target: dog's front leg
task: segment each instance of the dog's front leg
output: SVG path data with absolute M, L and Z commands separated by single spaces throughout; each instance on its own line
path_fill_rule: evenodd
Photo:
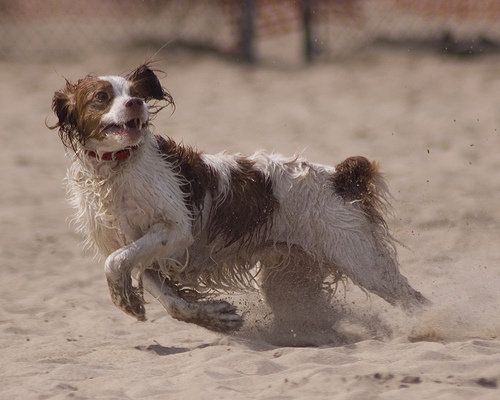
M 201 301 L 191 301 L 186 299 L 173 287 L 169 283 L 157 270 L 146 269 L 142 275 L 142 280 L 145 290 L 158 300 L 173 318 L 186 322 L 193 323 L 214 331 L 223 332 L 233 331 L 238 329 L 242 326 L 243 320 L 241 316 L 236 313 L 236 307 L 229 303 L 223 300 Z
M 132 282 L 131 273 L 134 268 L 145 268 L 149 265 L 156 259 L 160 257 L 167 257 L 173 253 L 176 249 L 189 247 L 190 243 L 189 235 L 182 235 L 171 228 L 165 223 L 158 223 L 151 227 L 149 231 L 143 236 L 137 240 L 117 250 L 107 257 L 105 264 L 105 272 L 112 300 L 114 304 L 125 312 L 141 321 L 145 320 L 145 310 L 143 304 L 142 294 L 139 289 L 133 287 Z

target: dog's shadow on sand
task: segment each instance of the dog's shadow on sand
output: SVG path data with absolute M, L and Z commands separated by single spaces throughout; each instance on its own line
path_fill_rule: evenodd
M 147 346 L 141 345 L 135 346 L 135 349 L 142 351 L 153 353 L 159 356 L 167 356 L 172 355 L 189 352 L 196 349 L 200 349 L 209 347 L 213 344 L 201 344 L 195 347 L 191 348 L 186 347 L 164 346 L 156 342 L 155 343 Z

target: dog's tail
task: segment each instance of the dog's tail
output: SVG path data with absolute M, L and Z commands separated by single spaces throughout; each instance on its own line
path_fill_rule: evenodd
M 359 269 L 354 276 L 348 274 L 357 284 L 377 294 L 392 304 L 399 304 L 408 312 L 431 303 L 422 294 L 411 287 L 405 277 L 400 274 L 398 266 L 396 244 L 397 242 L 390 233 L 384 217 L 390 209 L 389 199 L 390 195 L 382 175 L 379 171 L 377 163 L 372 162 L 361 156 L 348 158 L 336 166 L 335 171 L 331 178 L 335 194 L 347 202 L 360 209 L 364 214 L 371 224 L 371 233 L 375 241 L 375 249 L 372 248 L 373 266 L 371 270 L 364 270 L 360 276 Z M 367 282 L 364 274 L 368 274 L 371 278 Z
M 386 184 L 376 162 L 371 162 L 363 156 L 350 157 L 338 164 L 335 168 L 335 172 L 331 179 L 335 193 L 344 200 L 353 203 L 359 203 L 360 207 L 371 221 L 385 226 L 385 221 L 383 216 L 390 208 L 390 204 L 388 200 L 390 195 Z

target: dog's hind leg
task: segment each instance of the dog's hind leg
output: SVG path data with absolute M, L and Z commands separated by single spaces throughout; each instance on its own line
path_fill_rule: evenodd
M 336 266 L 358 285 L 378 295 L 392 304 L 398 304 L 407 309 L 428 303 L 424 296 L 409 285 L 408 281 L 400 272 L 395 248 L 384 219 L 384 213 L 388 205 L 388 190 L 376 163 L 370 161 L 363 157 L 350 157 L 336 166 L 336 170 L 330 179 L 336 198 L 332 199 L 335 203 L 335 212 L 325 214 L 322 226 L 323 252 L 329 261 Z
M 261 270 L 259 274 L 260 288 L 267 303 L 273 312 L 274 318 L 273 323 L 274 333 L 279 333 L 279 337 L 284 343 L 297 345 L 310 344 L 314 341 L 311 336 L 315 332 L 330 328 L 333 323 L 333 316 L 329 313 L 328 304 L 328 297 L 323 287 L 323 282 L 328 271 L 324 270 L 321 265 L 295 246 L 289 248 L 284 245 L 279 246 L 261 262 Z
M 396 252 L 389 239 L 371 230 L 367 223 L 357 229 L 340 229 L 336 228 L 328 234 L 325 251 L 328 255 L 329 260 L 357 285 L 381 297 L 391 304 L 399 305 L 405 309 L 410 310 L 419 306 L 429 304 L 428 300 L 419 292 L 412 288 L 405 277 L 400 272 Z

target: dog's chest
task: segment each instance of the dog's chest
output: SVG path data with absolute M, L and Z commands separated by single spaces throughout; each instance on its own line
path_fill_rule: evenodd
M 122 236 L 123 245 L 127 244 L 140 238 L 154 223 L 163 220 L 168 214 L 168 207 L 163 200 L 161 193 L 161 188 L 148 188 L 143 180 L 136 181 L 126 180 L 117 187 L 111 190 L 116 192 L 116 194 L 108 206 L 113 216 L 118 233 Z
M 87 179 L 81 180 L 75 179 L 70 187 L 78 210 L 77 217 L 81 229 L 91 244 L 96 246 L 102 254 L 107 255 L 115 250 L 136 240 L 145 234 L 152 225 L 160 222 L 179 225 L 189 224 L 189 217 L 176 176 L 169 168 L 160 168 L 156 162 L 150 168 L 142 162 L 105 180 Z
M 145 190 L 141 185 L 133 184 L 125 184 L 121 182 L 114 182 L 95 189 L 89 188 L 80 191 L 79 196 L 80 219 L 79 224 L 90 242 L 106 255 L 123 246 L 141 237 L 155 221 L 161 219 L 162 203 L 157 200 L 156 207 L 152 207 L 155 199 L 147 198 L 150 192 Z M 140 193 L 147 194 L 141 198 Z

